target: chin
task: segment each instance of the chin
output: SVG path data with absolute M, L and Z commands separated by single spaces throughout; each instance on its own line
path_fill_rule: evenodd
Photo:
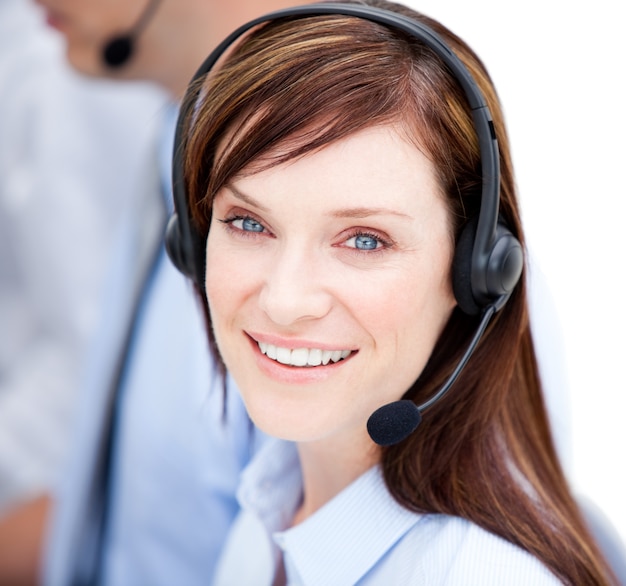
M 269 436 L 289 441 L 298 442 L 304 442 L 313 441 L 323 435 L 320 429 L 310 417 L 294 416 L 285 415 L 277 417 L 276 413 L 272 414 L 251 412 L 250 416 L 255 425 L 264 433 Z
M 335 441 L 342 437 L 360 438 L 367 435 L 366 420 L 353 415 L 347 418 L 341 415 L 346 409 L 334 408 L 311 401 L 273 401 L 269 400 L 256 402 L 253 400 L 246 404 L 250 417 L 257 427 L 269 436 L 288 441 L 299 443 L 307 443 L 322 442 L 328 440 Z
M 298 405 L 298 400 L 287 406 L 284 401 L 260 400 L 256 401 L 252 399 L 248 401 L 244 400 L 250 417 L 256 426 L 267 435 L 289 441 L 299 442 L 312 441 L 324 435 L 326 425 L 321 425 L 323 414 L 316 410 L 304 404 Z M 317 417 L 311 417 L 311 413 L 317 411 Z
M 81 75 L 93 78 L 101 78 L 106 76 L 108 72 L 100 60 L 100 56 L 92 52 L 87 56 L 84 51 L 79 51 L 74 49 L 70 46 L 67 47 L 66 54 L 67 60 L 72 68 Z

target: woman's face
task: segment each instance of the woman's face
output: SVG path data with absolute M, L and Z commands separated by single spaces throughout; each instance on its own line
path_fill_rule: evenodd
M 391 126 L 364 130 L 304 158 L 236 179 L 217 194 L 207 244 L 207 293 L 215 336 L 225 364 L 237 382 L 253 421 L 268 434 L 300 442 L 365 436 L 367 418 L 381 405 L 399 399 L 419 376 L 455 304 L 450 283 L 450 270 L 453 247 L 449 217 L 431 162 Z

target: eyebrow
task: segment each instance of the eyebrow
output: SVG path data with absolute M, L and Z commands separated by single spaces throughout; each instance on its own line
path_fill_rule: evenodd
M 265 206 L 250 196 L 243 193 L 236 188 L 231 184 L 227 184 L 226 187 L 232 194 L 236 198 L 251 206 L 255 207 L 261 211 L 267 212 L 270 210 Z
M 361 219 L 378 215 L 391 215 L 403 218 L 410 219 L 412 218 L 408 215 L 393 209 L 382 207 L 364 207 L 357 207 L 345 208 L 333 211 L 329 216 L 337 218 L 344 218 Z M 240 191 L 231 184 L 225 186 L 232 194 L 236 198 L 266 213 L 269 209 L 250 196 Z
M 345 218 L 360 219 L 378 215 L 390 215 L 410 219 L 408 215 L 389 208 L 379 207 L 356 207 L 354 208 L 347 208 L 334 211 L 331 215 L 337 218 Z

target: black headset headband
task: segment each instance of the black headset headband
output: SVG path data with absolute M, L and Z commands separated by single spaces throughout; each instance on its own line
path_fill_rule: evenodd
M 498 225 L 500 181 L 499 151 L 490 111 L 482 94 L 466 67 L 437 34 L 424 24 L 397 13 L 365 5 L 338 3 L 318 3 L 279 10 L 254 19 L 241 26 L 224 39 L 204 61 L 191 80 L 181 108 L 176 127 L 173 158 L 173 189 L 176 212 L 170 221 L 166 238 L 167 251 L 178 269 L 202 286 L 204 270 L 197 255 L 203 256 L 204 242 L 199 242 L 192 226 L 184 188 L 182 147 L 188 115 L 194 107 L 201 90 L 195 82 L 210 71 L 225 51 L 246 32 L 258 25 L 280 18 L 299 18 L 324 15 L 340 15 L 361 18 L 401 31 L 418 40 L 431 49 L 445 64 L 463 89 L 472 112 L 475 131 L 478 137 L 481 163 L 482 183 L 480 210 L 476 226 L 472 229 L 469 258 L 461 260 L 463 279 L 468 280 L 467 291 L 459 296 L 455 285 L 455 293 L 462 309 L 467 313 L 474 313 L 495 302 L 498 309 L 504 304 L 519 279 L 523 263 L 521 247 L 513 235 Z M 460 297 L 469 296 L 465 304 Z

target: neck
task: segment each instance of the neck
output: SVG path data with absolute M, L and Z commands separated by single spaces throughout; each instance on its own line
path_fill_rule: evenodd
M 314 442 L 298 443 L 298 451 L 302 470 L 303 484 L 303 501 L 293 520 L 293 525 L 300 523 L 314 513 L 352 483 L 355 480 L 380 460 L 380 450 L 365 433 L 365 437 L 349 438 L 343 441 L 334 438 Z

